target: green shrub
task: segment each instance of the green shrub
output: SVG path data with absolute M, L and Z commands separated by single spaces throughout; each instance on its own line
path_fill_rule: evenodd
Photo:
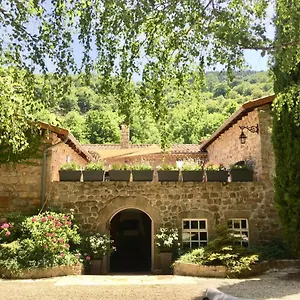
M 104 170 L 104 162 L 100 161 L 97 161 L 99 162 L 90 163 L 86 165 L 85 169 L 89 171 L 102 170 Z
M 291 259 L 295 258 L 293 255 L 291 250 L 285 242 L 278 238 L 277 238 L 263 245 L 252 247 L 250 248 L 255 252 L 259 253 L 259 257 L 261 261 L 269 260 L 286 259 Z
M 82 168 L 74 162 L 68 162 L 70 163 L 65 163 L 61 166 L 61 170 L 79 170 Z
M 21 224 L 22 236 L 10 243 L 2 243 L 0 246 L 0 267 L 14 273 L 20 272 L 21 270 L 35 268 L 44 268 L 62 265 L 72 265 L 78 263 L 79 259 L 78 255 L 73 250 L 76 244 L 80 244 L 80 237 L 77 226 L 73 224 L 73 216 L 61 213 L 45 212 L 45 213 L 26 218 Z M 3 228 L 0 234 L 4 231 L 7 232 L 8 228 Z
M 250 270 L 252 265 L 256 263 L 259 259 L 259 255 L 255 253 L 249 249 L 244 247 L 239 244 L 240 241 L 229 231 L 225 227 L 217 229 L 217 235 L 216 239 L 208 243 L 206 247 L 194 250 L 183 255 L 179 259 L 179 261 L 190 263 L 201 264 L 199 265 L 216 266 L 221 265 L 227 267 L 230 276 L 234 277 L 246 270 Z

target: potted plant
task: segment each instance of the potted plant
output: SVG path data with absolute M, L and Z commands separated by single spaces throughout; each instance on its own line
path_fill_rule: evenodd
M 136 163 L 132 165 L 132 171 L 133 181 L 152 181 L 153 179 L 153 169 L 149 162 L 142 162 L 140 163 Z
M 159 228 L 155 236 L 155 242 L 160 254 L 160 258 L 162 274 L 170 274 L 170 268 L 172 264 L 173 252 L 175 250 L 177 250 L 180 245 L 179 240 L 178 233 L 178 229 L 176 228 L 170 228 L 162 227 L 160 228 Z
M 230 171 L 231 181 L 234 182 L 240 182 L 253 181 L 253 171 L 252 166 L 246 164 L 238 165 L 240 164 L 235 164 L 230 166 Z
M 190 161 L 185 161 L 182 168 L 182 180 L 185 182 L 189 181 L 198 182 L 202 182 L 203 180 L 203 173 L 204 175 L 203 169 L 203 165 L 200 165 L 196 162 L 192 160 L 191 161 L 189 160 Z
M 159 166 L 157 167 L 158 171 L 157 170 L 158 176 L 158 180 L 162 182 L 177 181 L 179 180 L 179 171 L 176 165 L 166 164 L 161 165 L 163 166 Z
M 123 164 L 112 164 L 109 171 L 109 180 L 112 181 L 130 181 L 130 174 L 131 174 L 129 165 Z
M 99 161 L 97 162 L 92 162 L 86 165 L 85 169 L 83 172 L 83 180 L 86 181 L 103 181 L 104 171 L 104 163 L 103 161 Z
M 205 171 L 206 173 L 206 177 L 207 181 L 223 182 L 227 182 L 228 180 L 228 172 L 225 167 L 221 164 L 220 165 L 208 164 Z
M 112 244 L 113 242 L 108 235 L 97 233 L 87 236 L 84 240 L 85 244 L 84 245 L 85 252 L 84 254 L 86 258 L 90 263 L 91 269 L 91 274 L 93 275 L 97 275 L 101 274 L 102 266 L 102 260 L 105 255 L 109 255 L 113 252 L 117 250 L 116 249 Z
M 62 165 L 60 170 L 59 171 L 59 175 L 60 181 L 80 181 L 81 177 L 81 167 L 74 162 L 69 162 Z

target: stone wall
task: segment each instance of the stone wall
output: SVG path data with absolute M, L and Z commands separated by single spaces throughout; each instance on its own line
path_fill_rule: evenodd
M 36 213 L 41 201 L 42 167 L 42 160 L 35 160 L 28 164 L 4 164 L 0 165 L 0 213 L 17 212 L 21 211 L 24 212 L 32 212 Z
M 239 126 L 253 126 L 259 123 L 258 113 L 256 110 L 251 112 L 240 120 L 230 128 L 222 134 L 211 144 L 207 148 L 209 162 L 217 164 L 222 164 L 227 167 L 231 164 L 233 164 L 239 161 L 247 160 L 249 159 L 254 160 L 255 164 L 255 176 L 256 180 L 260 180 L 261 172 L 262 174 L 261 165 L 261 139 L 260 135 L 255 133 L 251 133 L 246 130 L 244 132 L 247 137 L 246 143 L 242 145 L 239 138 L 241 131 Z
M 0 165 L 0 213 L 16 212 L 37 213 L 41 205 L 42 191 L 42 179 L 43 159 L 40 158 L 23 163 L 15 164 L 4 164 Z M 69 155 L 72 161 L 82 165 L 86 164 L 86 161 L 67 145 L 63 143 L 61 143 L 48 152 L 46 166 L 47 164 L 46 177 L 47 181 L 46 186 L 46 190 L 49 191 L 50 183 L 51 181 L 59 179 L 58 171 L 60 167 L 66 160 L 66 156 Z M 51 134 L 48 138 L 48 142 L 53 145 L 61 141 L 55 134 Z
M 250 244 L 255 244 L 272 239 L 279 233 L 278 217 L 273 205 L 273 194 L 265 191 L 264 184 L 257 182 L 233 183 L 186 183 L 182 182 L 174 183 L 116 182 L 53 182 L 49 205 L 66 209 L 74 209 L 77 220 L 82 226 L 84 230 L 108 233 L 111 218 L 118 212 L 127 208 L 133 208 L 141 210 L 148 214 L 153 221 L 153 227 L 154 233 L 161 225 L 171 225 L 181 228 L 182 218 L 202 218 L 207 219 L 209 240 L 214 237 L 216 224 L 225 222 L 228 218 L 245 218 L 249 220 Z M 157 259 L 155 253 L 153 260 L 153 269 L 157 269 Z
M 255 161 L 255 180 L 260 181 L 271 182 L 274 174 L 274 164 L 275 166 L 274 154 L 271 139 L 271 128 L 272 124 L 271 109 L 271 105 L 266 105 L 262 107 L 250 112 L 225 132 L 222 134 L 211 144 L 207 148 L 209 162 L 216 163 L 221 163 L 228 166 L 237 162 L 249 159 Z M 259 128 L 259 134 L 250 132 L 247 130 L 243 130 L 247 137 L 246 143 L 241 145 L 239 138 L 241 131 L 239 126 L 254 126 L 258 124 Z
M 87 164 L 87 161 L 84 159 L 70 147 L 64 143 L 61 143 L 48 152 L 48 162 L 47 169 L 49 170 L 49 174 L 51 174 L 50 181 L 58 181 L 59 179 L 59 171 L 62 165 L 67 162 L 67 157 L 69 157 L 70 161 L 75 163 L 83 167 Z M 53 144 L 59 143 L 61 141 L 54 133 L 52 138 L 53 140 Z

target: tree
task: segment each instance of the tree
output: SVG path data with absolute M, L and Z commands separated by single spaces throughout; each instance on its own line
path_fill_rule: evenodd
M 274 105 L 275 115 L 273 119 L 273 141 L 275 156 L 276 167 L 275 190 L 275 200 L 278 205 L 280 215 L 282 222 L 286 240 L 296 256 L 300 257 L 300 175 L 299 171 L 300 161 L 300 62 L 300 34 L 299 30 L 300 26 L 300 1 L 277 0 L 276 7 L 276 37 L 275 46 L 270 50 L 274 53 L 273 67 L 272 69 L 275 83 L 274 90 L 277 96 Z
M 0 69 L 0 125 L 0 162 L 9 161 L 20 161 L 20 156 L 24 155 L 24 159 L 32 156 L 32 153 L 27 151 L 30 141 L 36 145 L 36 140 L 31 137 L 38 132 L 36 126 L 32 126 L 35 120 L 34 113 L 41 109 L 40 103 L 34 103 L 32 100 L 34 96 L 34 89 L 28 87 L 33 85 L 28 83 L 35 79 L 26 72 L 20 71 L 16 74 L 14 69 L 8 68 L 10 69 Z
M 120 143 L 120 129 L 119 125 L 121 122 L 121 120 L 117 113 L 110 111 L 104 111 L 106 112 L 92 110 L 87 113 L 86 118 L 86 139 L 91 143 L 95 144 L 114 143 Z
M 74 1 L 60 0 L 56 1 L 38 0 L 26 1 L 12 0 L 0 4 L 0 25 L 3 36 L 0 40 L 0 60 L 2 65 L 15 67 L 31 74 L 38 71 L 48 74 L 50 65 L 56 85 L 51 89 L 56 99 L 65 95 L 71 80 L 68 74 L 83 71 L 88 75 L 95 71 L 104 78 L 101 91 L 110 91 L 113 83 L 112 77 L 117 77 L 118 107 L 127 124 L 132 119 L 130 115 L 132 105 L 134 105 L 132 90 L 128 88 L 133 74 L 142 71 L 142 86 L 146 93 L 152 93 L 151 101 L 145 100 L 160 128 L 166 128 L 167 112 L 165 89 L 174 78 L 179 85 L 191 78 L 202 88 L 204 67 L 222 63 L 230 76 L 236 67 L 241 67 L 243 63 L 243 49 L 264 47 L 267 41 L 264 32 L 264 19 L 268 0 L 227 0 L 211 0 L 191 1 L 187 0 L 141 1 L 120 0 L 117 4 L 114 0 L 84 0 Z M 83 45 L 82 63 L 77 63 L 74 57 L 73 47 L 75 42 Z M 163 132 L 162 141 L 167 136 Z M 94 48 L 97 52 L 97 56 L 94 55 Z

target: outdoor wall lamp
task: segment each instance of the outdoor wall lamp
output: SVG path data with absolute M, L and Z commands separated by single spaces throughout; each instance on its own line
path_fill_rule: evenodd
M 246 142 L 247 137 L 244 132 L 244 130 L 247 130 L 251 132 L 252 133 L 257 133 L 257 134 L 259 133 L 259 129 L 258 124 L 255 126 L 239 126 L 241 130 L 241 133 L 239 137 L 241 144 L 245 144 Z

